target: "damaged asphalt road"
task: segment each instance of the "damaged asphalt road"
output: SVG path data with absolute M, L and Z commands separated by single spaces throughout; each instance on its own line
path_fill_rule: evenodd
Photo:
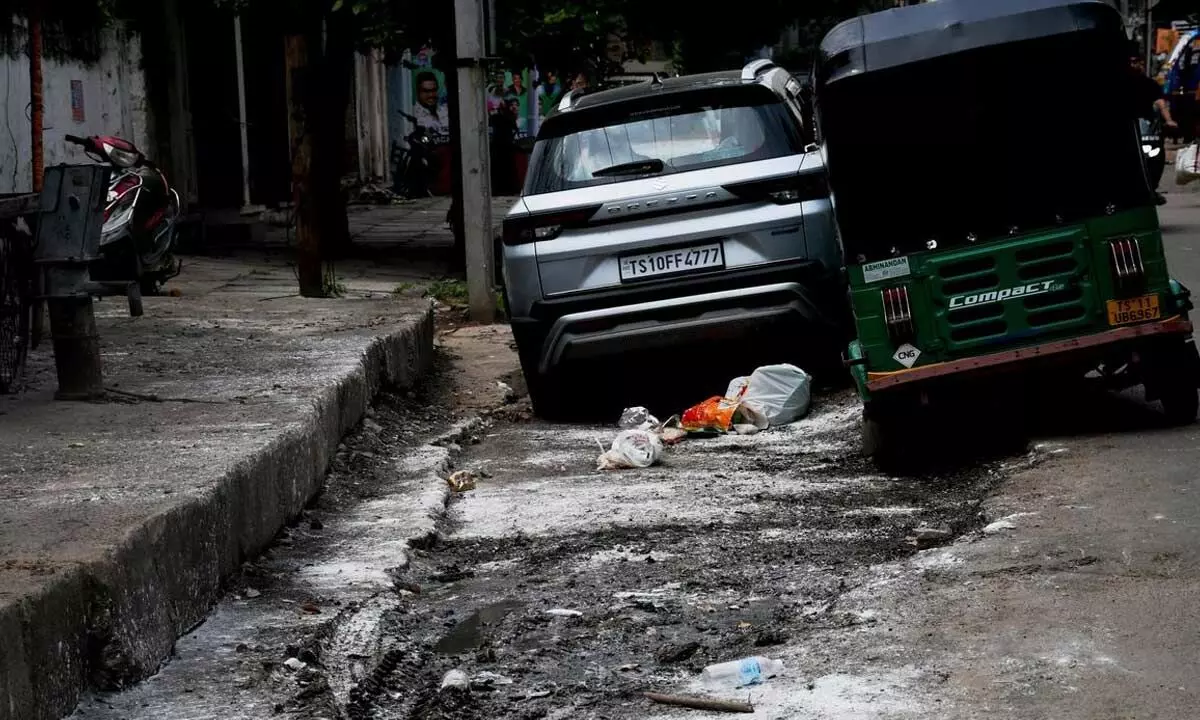
M 438 539 L 415 552 L 412 563 L 397 577 L 397 606 L 383 624 L 385 662 L 355 691 L 346 715 L 356 718 L 645 718 L 653 713 L 642 691 L 686 692 L 705 664 L 754 655 L 782 658 L 789 671 L 770 685 L 802 690 L 774 701 L 779 710 L 799 710 L 810 703 L 809 682 L 838 671 L 803 650 L 813 634 L 871 623 L 871 615 L 842 611 L 838 598 L 862 584 L 873 567 L 984 526 L 981 503 L 1001 477 L 997 465 L 916 479 L 882 477 L 858 454 L 858 405 L 849 393 L 820 398 L 809 419 L 756 436 L 691 440 L 669 450 L 662 465 L 644 470 L 603 473 L 592 471 L 600 444 L 610 443 L 614 429 L 502 423 L 494 426 L 457 461 L 477 476 L 477 490 L 453 496 Z M 443 676 L 458 669 L 473 680 L 471 692 L 440 691 Z M 726 697 L 758 696 L 758 690 Z
M 618 432 L 612 427 L 554 426 L 528 420 L 518 404 L 483 425 L 453 425 L 436 396 L 385 397 L 339 452 L 324 494 L 263 558 L 247 564 L 209 620 L 179 642 L 173 659 L 157 676 L 123 693 L 92 695 L 81 704 L 77 717 L 128 720 L 175 717 L 245 720 L 277 716 L 310 720 L 342 718 L 647 718 L 654 714 L 642 691 L 700 693 L 694 682 L 706 664 L 758 654 L 782 659 L 788 671 L 765 686 L 725 697 L 754 700 L 777 717 L 810 704 L 842 669 L 838 658 L 813 651 L 814 637 L 855 631 L 874 622 L 871 613 L 846 609 L 840 600 L 863 585 L 878 566 L 977 530 L 988 522 L 980 506 L 1004 474 L 999 462 L 915 478 L 884 477 L 858 454 L 858 401 L 842 391 L 817 397 L 808 419 L 760 434 L 689 440 L 668 450 L 661 465 L 649 469 L 602 473 L 594 470 L 597 454 Z M 476 490 L 451 494 L 444 478 L 458 468 L 475 474 Z M 471 678 L 470 692 L 439 691 L 446 672 L 458 669 Z M 827 690 L 844 697 L 847 689 L 835 684 Z

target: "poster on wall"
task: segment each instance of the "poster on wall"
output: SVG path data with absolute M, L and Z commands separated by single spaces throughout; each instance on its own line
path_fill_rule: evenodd
M 432 137 L 447 137 L 451 134 L 448 107 L 449 101 L 444 74 L 433 66 L 434 51 L 429 48 L 424 48 L 412 57 L 412 95 L 415 100 L 410 111 L 416 124 L 426 130 Z
M 483 100 L 488 116 L 493 194 L 516 194 L 524 180 L 530 142 L 536 136 L 542 120 L 560 101 L 566 89 L 557 72 L 535 68 L 504 68 L 495 70 L 489 79 Z M 405 101 L 402 105 L 408 134 L 413 123 L 422 129 L 431 145 L 433 179 L 429 189 L 435 194 L 450 193 L 451 175 L 450 142 L 455 131 L 450 121 L 449 106 L 450 100 L 444 73 L 434 66 L 435 50 L 428 46 L 408 54 L 402 68 Z M 583 83 L 582 78 L 572 85 Z

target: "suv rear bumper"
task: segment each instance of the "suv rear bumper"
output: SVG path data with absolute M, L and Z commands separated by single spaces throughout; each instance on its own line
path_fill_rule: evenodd
M 613 297 L 608 293 L 538 302 L 533 306 L 533 318 L 513 318 L 512 325 L 525 368 L 543 374 L 566 362 L 616 355 L 629 350 L 659 349 L 700 340 L 730 339 L 770 329 L 799 334 L 808 331 L 836 343 L 843 320 L 837 309 L 845 304 L 844 292 L 839 292 L 838 273 L 825 270 L 820 263 L 807 261 L 754 269 L 735 274 L 723 274 L 718 278 L 690 278 L 648 288 L 623 287 Z

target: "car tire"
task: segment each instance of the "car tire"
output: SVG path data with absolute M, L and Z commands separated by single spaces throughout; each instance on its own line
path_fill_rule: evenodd
M 569 419 L 570 400 L 567 396 L 566 387 L 562 380 L 561 372 L 550 375 L 526 372 L 525 377 L 530 400 L 534 414 L 540 419 L 550 422 L 557 422 Z

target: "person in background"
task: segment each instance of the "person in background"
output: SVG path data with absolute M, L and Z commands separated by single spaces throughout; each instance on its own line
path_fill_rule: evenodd
M 562 94 L 561 87 L 558 81 L 557 74 L 553 71 L 546 71 L 546 81 L 537 87 L 537 95 L 542 117 L 548 115 L 558 101 Z
M 519 72 L 512 72 L 512 83 L 506 90 L 506 95 L 521 97 L 525 94 L 525 90 L 523 86 L 523 75 Z
M 506 72 L 502 70 L 495 73 L 492 83 L 488 86 L 487 93 L 487 108 L 489 115 L 493 114 L 500 110 L 504 103 L 505 90 L 507 85 L 506 78 Z
M 1145 62 L 1139 47 L 1134 43 L 1130 48 L 1130 83 L 1129 88 L 1135 117 L 1155 123 L 1161 121 L 1164 127 L 1172 131 L 1177 131 L 1179 126 L 1172 117 L 1170 105 L 1160 85 L 1146 74 Z M 1166 202 L 1165 197 L 1159 193 L 1156 186 L 1154 189 L 1157 201 L 1160 205 Z
M 440 86 L 436 75 L 430 71 L 422 71 L 416 75 L 417 100 L 413 107 L 413 115 L 416 119 L 417 125 L 424 128 L 432 135 L 449 135 L 448 109 L 440 103 Z
M 578 73 L 572 82 L 571 90 L 586 90 L 589 86 L 587 78 L 584 73 Z
M 488 119 L 491 130 L 490 154 L 492 183 L 492 191 L 494 195 L 518 195 L 516 176 L 516 140 L 518 132 L 516 112 L 518 105 L 514 102 L 506 102 Z

